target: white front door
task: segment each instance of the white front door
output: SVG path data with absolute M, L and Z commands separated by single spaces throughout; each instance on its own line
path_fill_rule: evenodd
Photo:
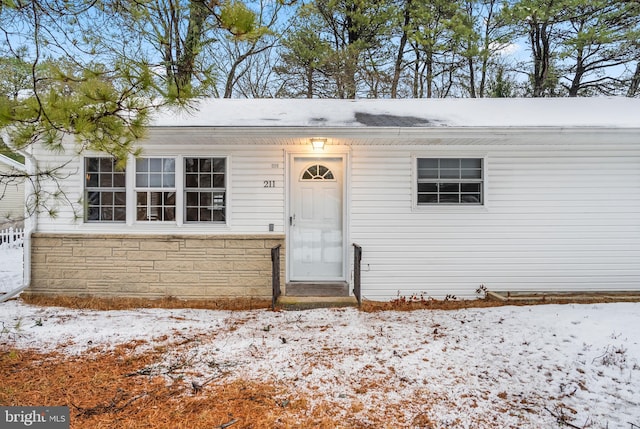
M 343 158 L 314 158 L 293 156 L 292 168 L 289 220 L 289 261 L 291 281 L 331 281 L 344 280 L 343 197 Z

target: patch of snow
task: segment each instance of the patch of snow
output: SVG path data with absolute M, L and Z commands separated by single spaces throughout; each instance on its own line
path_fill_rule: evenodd
M 10 248 L 7 246 L 0 245 L 0 293 L 6 293 L 22 285 L 23 275 L 23 248 Z
M 370 122 L 358 120 L 358 115 L 367 117 L 398 118 L 397 123 L 404 124 L 403 118 L 413 118 L 406 126 L 427 127 L 612 127 L 630 128 L 640 127 L 640 99 L 608 97 L 592 97 L 588 98 L 514 98 L 504 99 L 488 98 L 466 99 L 367 99 L 346 100 L 326 99 L 204 99 L 196 102 L 188 111 L 168 108 L 161 110 L 153 119 L 152 126 L 260 127 L 360 127 L 371 126 Z M 386 120 L 393 127 L 402 125 L 393 125 L 394 121 Z M 384 121 L 373 126 L 384 126 Z
M 556 416 L 563 416 L 576 427 L 619 428 L 640 425 L 640 335 L 640 303 L 549 305 L 471 309 L 452 311 L 423 310 L 408 312 L 391 311 L 367 313 L 352 309 L 322 309 L 297 312 L 245 311 L 220 311 L 185 309 L 143 309 L 120 311 L 98 311 L 32 306 L 13 299 L 0 305 L 0 346 L 75 354 L 89 354 L 104 351 L 130 341 L 143 341 L 141 349 L 170 344 L 162 360 L 155 364 L 156 374 L 179 367 L 185 383 L 222 382 L 237 378 L 259 381 L 272 381 L 287 387 L 287 396 L 306 395 L 310 401 L 329 401 L 344 418 L 366 425 L 371 417 L 390 408 L 403 414 L 406 423 L 425 415 L 434 427 L 468 427 L 479 428 L 511 427 L 526 428 L 557 427 Z M 13 288 L 19 284 L 20 251 L 0 251 L 0 284 Z

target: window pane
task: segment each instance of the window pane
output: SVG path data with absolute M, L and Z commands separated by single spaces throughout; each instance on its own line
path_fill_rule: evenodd
M 124 173 L 120 172 L 117 172 L 113 174 L 113 187 L 124 188 L 125 186 L 126 181 L 125 177 L 126 177 Z
M 456 169 L 441 169 L 440 172 L 440 178 L 446 179 L 455 178 L 457 178 L 456 179 L 460 177 L 460 170 Z
M 435 183 L 419 183 L 418 186 L 418 192 L 422 193 L 425 192 L 437 192 L 438 190 L 438 185 Z
M 477 204 L 481 202 L 480 198 L 480 194 L 464 194 L 462 195 L 461 196 L 461 202 L 464 203 L 472 203 Z
M 85 179 L 86 181 L 85 186 L 88 187 L 98 187 L 98 181 L 99 177 L 97 173 L 87 173 Z
M 186 204 L 191 207 L 193 206 L 197 206 L 198 204 L 198 193 L 196 192 L 187 192 L 186 195 Z
M 166 192 L 168 193 L 164 193 L 164 205 L 175 205 L 175 192 Z
M 108 173 L 104 173 L 100 175 L 100 182 L 99 186 L 102 187 L 107 187 L 109 188 L 113 186 L 113 182 L 111 174 Z
M 203 158 L 201 159 L 200 160 L 200 172 L 211 172 L 212 170 L 212 163 L 210 158 Z
M 419 169 L 418 172 L 418 178 L 424 179 L 422 178 L 437 179 L 438 177 L 438 170 L 436 169 Z
M 458 193 L 459 191 L 459 184 L 457 183 L 441 183 L 439 188 L 440 192 L 453 193 Z
M 461 159 L 461 168 L 476 169 L 481 169 L 482 165 L 482 160 L 480 159 Z
M 191 158 L 185 158 L 185 172 L 197 172 L 198 170 L 198 163 L 197 159 Z
M 163 160 L 160 158 L 150 158 L 149 161 L 149 171 L 154 172 L 161 172 L 162 170 L 162 164 Z
M 116 192 L 114 193 L 115 201 L 115 205 L 124 206 L 126 205 L 126 193 L 124 192 Z
M 198 175 L 196 174 L 187 174 L 185 178 L 185 186 L 188 188 L 197 188 L 198 186 Z
M 147 193 L 145 192 L 139 192 L 135 195 L 137 195 L 137 205 L 146 205 L 147 203 Z
M 97 207 L 89 207 L 87 210 L 87 220 L 95 221 L 100 220 L 99 217 L 100 209 Z
M 113 167 L 114 161 L 110 158 L 99 158 L 99 170 L 102 172 L 109 172 L 113 171 Z
M 164 187 L 175 187 L 175 174 L 173 173 L 167 174 L 165 173 L 163 177 L 163 183 Z
M 136 220 L 140 221 L 144 221 L 147 220 L 147 212 L 146 207 L 138 207 L 137 210 Z
M 137 174 L 136 175 L 136 186 L 139 187 L 147 187 L 149 186 L 148 181 L 148 177 L 147 173 L 139 173 Z
M 464 169 L 462 170 L 461 171 L 461 177 L 464 178 L 472 178 L 479 179 L 482 177 L 481 174 L 481 170 Z
M 162 175 L 157 173 L 152 173 L 150 174 L 149 175 L 149 186 L 152 187 L 162 187 Z
M 480 183 L 464 183 L 462 184 L 461 185 L 461 192 L 466 193 L 479 193 L 481 188 Z
M 164 209 L 164 221 L 174 221 L 175 219 L 175 208 L 173 207 L 168 207 Z
M 201 208 L 199 213 L 200 217 L 199 220 L 207 222 L 212 220 L 212 210 L 208 208 Z
M 112 220 L 119 221 L 125 221 L 126 219 L 126 209 L 123 207 L 116 207 L 114 210 L 114 219 Z
M 198 217 L 198 209 L 196 208 L 188 208 L 186 211 L 186 221 L 190 221 L 195 222 L 199 220 Z
M 86 158 L 85 161 L 85 168 L 86 172 L 98 172 L 99 170 L 99 158 Z
M 146 172 L 150 170 L 148 168 L 149 160 L 147 159 L 142 158 L 144 159 L 137 159 L 136 162 L 136 171 L 139 172 Z
M 226 159 L 222 158 L 214 158 L 213 162 L 214 166 L 214 167 L 213 171 L 218 172 L 225 172 L 226 170 Z
M 114 196 L 112 192 L 103 192 L 102 195 L 101 201 L 102 205 L 113 205 L 114 202 L 113 199 Z
M 222 174 L 216 174 L 213 179 L 214 179 L 213 187 L 216 188 L 223 188 L 225 187 L 224 180 L 224 175 Z
M 459 169 L 460 167 L 460 160 L 458 159 L 453 159 L 444 158 L 440 159 L 440 169 Z
M 113 208 L 111 207 L 103 207 L 102 209 L 101 220 L 108 221 L 112 221 L 113 219 Z
M 421 169 L 437 169 L 438 167 L 438 159 L 432 158 L 421 158 L 423 159 L 418 159 L 418 168 Z
M 99 205 L 100 201 L 100 192 L 88 192 L 87 195 L 87 203 L 90 205 Z
M 213 201 L 212 194 L 207 192 L 203 192 L 201 193 L 200 194 L 200 205 L 203 206 L 210 207 L 213 203 Z
M 200 174 L 199 177 L 199 187 L 202 188 L 211 188 L 212 185 L 211 180 L 211 175 L 207 174 Z
M 459 201 L 459 195 L 457 194 L 440 194 L 440 202 L 443 203 L 458 203 Z
M 173 172 L 175 172 L 175 159 L 173 158 L 165 158 L 164 161 L 163 171 L 166 173 Z
M 214 210 L 213 215 L 212 221 L 217 222 L 224 222 L 225 220 L 225 215 L 223 210 Z
M 438 202 L 437 195 L 435 194 L 419 194 L 418 197 L 418 203 L 436 203 Z

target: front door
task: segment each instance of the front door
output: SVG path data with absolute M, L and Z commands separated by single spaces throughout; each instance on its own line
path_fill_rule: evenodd
M 289 264 L 291 281 L 333 281 L 344 280 L 343 198 L 343 158 L 314 158 L 293 156 L 292 168 L 289 220 Z

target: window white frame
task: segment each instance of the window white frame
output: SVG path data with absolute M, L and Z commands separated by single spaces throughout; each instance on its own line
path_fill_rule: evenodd
M 115 158 L 102 156 L 88 156 L 83 158 L 84 183 L 84 221 L 88 223 L 126 223 L 127 200 L 126 195 L 126 169 L 121 171 L 117 170 Z
M 137 222 L 176 222 L 177 203 L 176 198 L 176 157 L 154 157 L 150 156 L 135 159 L 135 218 Z
M 183 174 L 184 182 L 183 190 L 184 194 L 184 202 L 183 206 L 185 223 L 226 223 L 227 215 L 226 201 L 227 179 L 228 170 L 226 157 L 202 156 L 184 156 L 183 161 L 184 170 Z
M 135 226 L 143 228 L 164 229 L 171 225 L 183 228 L 190 228 L 199 229 L 204 227 L 211 228 L 222 228 L 226 229 L 230 227 L 231 199 L 231 188 L 230 190 L 232 163 L 231 156 L 227 154 L 214 153 L 202 151 L 194 151 L 189 157 L 166 151 L 161 151 L 154 148 L 147 148 L 144 158 L 168 158 L 175 159 L 174 186 L 160 187 L 136 186 L 136 160 L 142 158 L 129 157 L 124 172 L 126 186 L 122 189 L 126 194 L 126 205 L 122 207 L 126 213 L 126 221 L 120 220 L 116 222 L 112 221 L 88 220 L 87 197 L 87 188 L 85 178 L 82 179 L 83 193 L 85 199 L 84 224 L 88 227 L 95 227 L 99 225 L 100 229 L 107 228 L 110 223 L 114 229 L 125 222 L 128 227 Z M 224 220 L 210 221 L 186 221 L 186 194 L 184 162 L 186 158 L 207 158 L 224 159 L 225 166 L 224 183 Z M 171 221 L 159 221 L 137 220 L 137 192 L 175 192 L 175 219 Z M 104 158 L 113 159 L 102 154 L 81 157 L 84 169 L 88 158 Z
M 426 152 L 413 153 L 411 156 L 411 183 L 412 207 L 414 211 L 450 211 L 454 212 L 463 211 L 467 212 L 472 211 L 488 211 L 490 199 L 489 190 L 489 179 L 487 174 L 489 167 L 489 160 L 487 154 L 472 151 L 452 154 L 450 151 L 435 151 L 432 153 Z M 418 163 L 420 159 L 449 159 L 453 160 L 468 159 L 477 159 L 481 160 L 481 179 L 471 179 L 480 182 L 480 187 L 482 198 L 482 203 L 422 203 L 418 201 L 420 175 L 418 171 Z M 464 181 L 460 178 L 450 183 L 458 182 L 462 183 Z

